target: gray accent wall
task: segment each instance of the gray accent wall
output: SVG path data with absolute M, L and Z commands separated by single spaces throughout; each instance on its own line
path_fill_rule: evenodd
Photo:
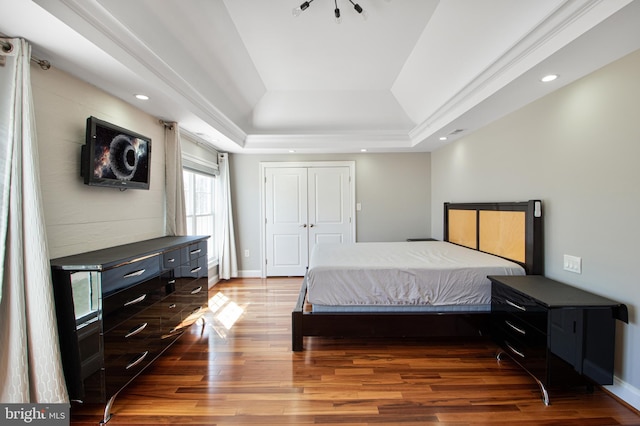
M 543 202 L 546 276 L 627 304 L 630 315 L 630 325 L 618 323 L 615 393 L 640 408 L 640 331 L 638 313 L 640 302 L 640 278 L 637 270 L 640 236 L 640 60 L 640 50 L 567 86 L 476 132 L 432 153 L 432 228 L 436 236 L 442 238 L 442 222 L 441 207 L 445 201 L 460 202 L 491 201 L 521 201 L 540 198 Z M 563 270 L 563 254 L 582 257 L 582 274 L 577 274 Z
M 356 241 L 402 241 L 412 237 L 427 237 L 431 235 L 431 217 L 430 192 L 431 184 L 430 153 L 387 153 L 383 154 L 365 153 L 352 154 L 264 155 L 230 154 L 230 173 L 239 271 L 246 276 L 258 276 L 261 269 L 260 224 L 260 195 L 261 191 L 260 170 L 260 162 L 345 161 L 356 161 L 356 203 L 361 203 L 362 209 L 356 212 Z M 244 257 L 245 250 L 249 250 L 250 257 Z

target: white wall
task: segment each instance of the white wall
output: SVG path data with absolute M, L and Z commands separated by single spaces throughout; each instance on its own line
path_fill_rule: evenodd
M 640 238 L 640 166 L 640 50 L 454 143 L 432 153 L 432 228 L 437 236 L 442 237 L 442 217 L 440 213 L 443 202 L 502 201 L 521 201 L 538 198 L 543 200 L 545 216 L 545 259 L 547 276 L 627 304 L 630 315 L 630 325 L 618 325 L 616 369 L 617 385 L 610 389 L 640 409 L 640 331 L 638 313 L 640 298 L 637 255 Z M 578 275 L 563 270 L 562 262 L 564 253 L 582 257 L 582 273 Z
M 144 113 L 131 105 L 109 95 L 96 88 L 54 68 L 45 71 L 36 66 L 31 66 L 39 152 L 40 174 L 46 229 L 50 256 L 54 258 L 131 242 L 152 238 L 164 235 L 164 157 L 164 129 L 155 118 Z M 86 118 L 92 115 L 152 138 L 150 190 L 134 190 L 120 191 L 114 188 L 94 187 L 85 186 L 80 175 L 80 151 L 85 139 Z
M 254 275 L 260 271 L 260 162 L 309 161 L 356 161 L 356 202 L 361 203 L 363 209 L 356 213 L 356 241 L 402 241 L 411 237 L 429 237 L 431 233 L 430 222 L 430 153 L 376 154 L 359 154 L 259 155 L 237 154 L 230 155 L 230 173 L 239 266 L 239 270 L 247 275 Z M 243 257 L 245 249 L 250 251 L 250 257 Z

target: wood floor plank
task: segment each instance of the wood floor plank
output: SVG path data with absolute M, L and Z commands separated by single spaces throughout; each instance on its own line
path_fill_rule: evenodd
M 301 278 L 272 278 L 267 279 L 236 279 L 217 284 L 209 291 L 210 301 L 204 324 L 195 324 L 147 370 L 119 394 L 113 407 L 113 416 L 108 425 L 236 425 L 257 426 L 284 425 L 401 426 L 550 425 L 640 425 L 640 416 L 598 387 L 591 395 L 582 389 L 552 391 L 552 405 L 544 406 L 536 382 L 511 361 L 496 362 L 497 347 L 489 340 L 363 339 L 305 338 L 305 352 L 291 352 L 291 311 L 296 303 Z M 104 407 L 87 404 L 72 406 L 72 425 L 98 424 Z

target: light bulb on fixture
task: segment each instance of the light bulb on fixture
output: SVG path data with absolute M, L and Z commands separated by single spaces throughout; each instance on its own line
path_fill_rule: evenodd
M 349 0 L 352 5 L 353 5 L 356 12 L 360 14 L 364 20 L 367 20 L 368 16 L 368 14 L 359 4 L 355 3 L 351 0 Z
M 305 10 L 309 7 L 310 3 L 314 1 L 315 0 L 310 0 L 302 3 L 300 6 L 293 9 L 292 12 L 295 17 L 297 17 Z

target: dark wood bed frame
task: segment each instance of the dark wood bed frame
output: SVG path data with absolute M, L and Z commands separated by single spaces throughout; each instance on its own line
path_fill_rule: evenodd
M 305 275 L 295 308 L 292 313 L 292 351 L 302 351 L 304 336 L 344 337 L 478 337 L 487 329 L 489 313 L 485 312 L 427 313 L 403 313 L 399 312 L 379 313 L 314 313 L 305 308 L 307 289 L 307 278 Z M 527 274 L 543 274 L 544 269 L 542 204 L 538 199 L 525 202 L 469 203 L 444 203 L 444 240 L 463 245 L 480 251 L 484 251 L 481 235 L 487 235 L 481 227 L 481 212 L 524 212 L 516 214 L 522 217 L 523 247 L 522 257 L 517 259 L 501 255 L 522 265 Z M 462 212 L 464 216 L 475 216 L 475 229 L 470 229 L 475 235 L 475 242 L 472 235 L 463 243 L 455 242 L 456 231 L 453 227 L 457 221 L 451 219 L 453 212 Z M 505 232 L 502 228 L 495 233 L 504 237 Z

